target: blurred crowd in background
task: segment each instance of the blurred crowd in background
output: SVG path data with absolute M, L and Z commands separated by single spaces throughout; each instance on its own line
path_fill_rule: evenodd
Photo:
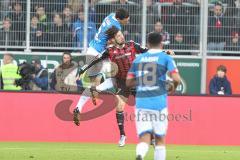
M 26 46 L 26 39 L 27 23 L 29 23 L 30 39 L 30 46 L 35 47 L 53 47 L 82 48 L 84 40 L 84 0 L 51 0 L 47 1 L 41 0 L 31 0 L 31 8 L 30 21 L 27 22 L 26 10 L 27 4 L 27 0 L 4 0 L 0 2 L 1 11 L 0 9 L 0 48 L 5 49 L 10 46 Z M 200 45 L 200 0 L 147 0 L 147 18 L 146 27 L 147 33 L 154 31 L 160 32 L 164 39 L 165 48 L 170 48 L 176 50 L 198 50 Z M 209 0 L 208 37 L 208 50 L 234 51 L 238 51 L 240 46 L 239 43 L 240 6 L 239 0 Z M 88 17 L 88 26 L 87 41 L 89 42 L 94 36 L 103 19 L 110 13 L 121 7 L 128 9 L 130 13 L 130 22 L 127 26 L 123 27 L 123 32 L 127 40 L 133 40 L 139 43 L 143 42 L 141 33 L 142 25 L 142 1 L 138 0 L 89 0 Z

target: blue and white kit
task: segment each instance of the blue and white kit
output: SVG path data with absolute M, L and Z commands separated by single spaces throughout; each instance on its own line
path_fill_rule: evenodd
M 157 136 L 162 136 L 166 135 L 167 128 L 168 122 L 167 118 L 168 114 L 167 105 L 168 105 L 167 100 L 166 79 L 166 75 L 168 71 L 171 73 L 178 72 L 176 65 L 172 57 L 167 54 L 161 50 L 154 49 L 150 49 L 149 51 L 143 54 L 138 56 L 134 61 L 132 66 L 128 73 L 128 77 L 135 77 L 137 82 L 136 89 L 136 122 L 137 132 L 139 136 L 143 135 L 143 134 L 148 132 L 153 133 Z

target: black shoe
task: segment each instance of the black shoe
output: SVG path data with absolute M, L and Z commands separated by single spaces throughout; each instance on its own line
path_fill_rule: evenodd
M 143 160 L 141 156 L 139 154 L 136 158 L 136 160 Z
M 73 112 L 73 117 L 74 115 L 73 120 L 75 124 L 75 125 L 79 126 L 80 124 L 80 113 L 78 108 L 75 108 Z

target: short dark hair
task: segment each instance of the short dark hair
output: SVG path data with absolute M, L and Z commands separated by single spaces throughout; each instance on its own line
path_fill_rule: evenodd
M 214 3 L 214 6 L 219 6 L 223 7 L 223 5 L 221 1 L 218 1 Z
M 221 71 L 225 73 L 227 72 L 227 68 L 223 65 L 219 65 L 217 68 L 217 71 Z
M 114 26 L 112 26 L 112 27 L 108 29 L 105 33 L 107 35 L 108 39 L 111 39 L 115 37 L 115 36 L 119 31 L 119 29 Z
M 70 52 L 64 52 L 62 56 L 67 55 L 69 55 L 71 58 L 72 56 Z
M 122 8 L 119 8 L 116 12 L 115 17 L 121 20 L 122 20 L 129 17 L 129 13 L 126 9 Z
M 35 64 L 33 63 L 37 64 L 41 64 L 41 61 L 39 57 L 38 56 L 34 56 L 33 58 L 32 56 L 32 64 Z
M 160 33 L 154 32 L 152 32 L 148 34 L 148 36 L 147 40 L 149 44 L 149 45 L 154 46 L 159 46 L 157 45 L 161 44 L 162 40 L 162 37 Z

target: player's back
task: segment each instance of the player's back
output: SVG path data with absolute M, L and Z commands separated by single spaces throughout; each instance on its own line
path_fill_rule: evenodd
M 136 100 L 136 107 L 139 108 L 149 109 L 156 110 L 160 110 L 166 107 L 167 107 L 167 102 L 166 79 L 166 74 L 168 70 L 172 70 L 176 68 L 173 59 L 164 52 L 160 50 L 149 50 L 149 51 L 137 57 L 134 62 L 131 70 L 129 71 L 134 73 L 137 81 L 136 91 L 137 89 Z
M 89 46 L 95 49 L 100 53 L 104 51 L 107 45 L 107 43 L 108 39 L 106 34 L 105 33 L 107 30 L 113 26 L 114 26 L 120 30 L 121 30 L 121 26 L 117 19 L 115 17 L 115 13 L 112 13 L 106 17 L 103 21 L 96 34 L 94 38 L 90 43 Z

